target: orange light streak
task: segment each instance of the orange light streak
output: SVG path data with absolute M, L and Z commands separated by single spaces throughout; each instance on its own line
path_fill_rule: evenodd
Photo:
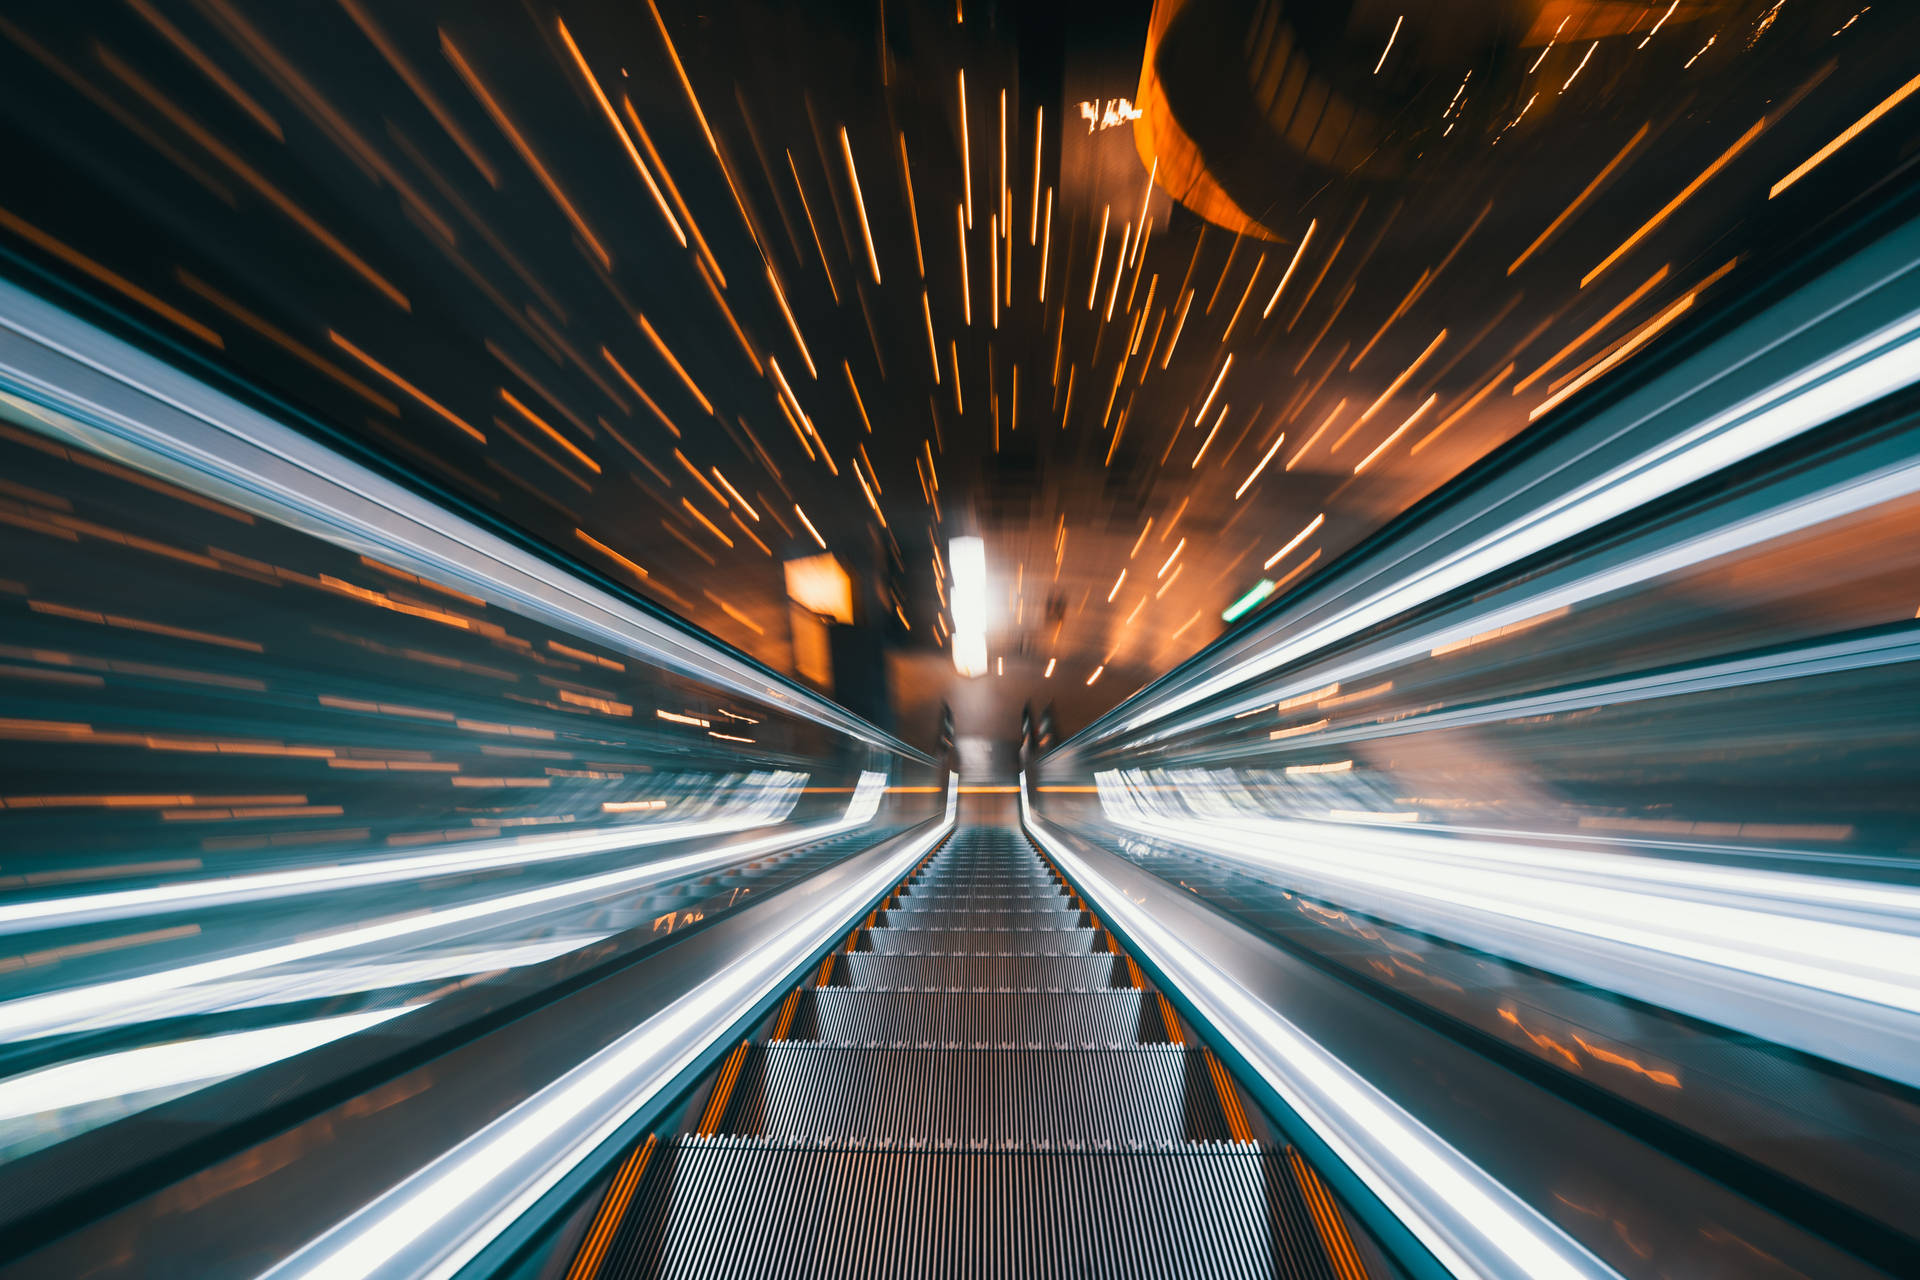
M 1112 206 L 1107 205 L 1104 210 L 1090 281 L 1087 306 L 1090 311 L 1094 308 L 1097 296 L 1097 288 L 1101 264 L 1103 260 L 1104 246 Z
M 743 352 L 753 366 L 757 375 L 764 376 L 763 366 L 732 311 L 722 296 L 704 261 L 697 258 L 695 264 L 699 268 L 703 283 L 728 324 Z M 698 240 L 699 234 L 697 227 L 689 224 Z
M 1356 370 L 1379 341 L 1423 293 L 1435 274 L 1432 269 L 1425 269 L 1388 318 L 1360 350 L 1348 367 L 1349 372 Z
M 1686 294 L 1624 341 L 1603 359 L 1530 411 L 1529 421 L 1536 420 L 1619 364 L 1692 306 L 1699 290 Z
M 650 577 L 648 571 L 638 564 L 580 529 L 576 528 L 575 533 L 580 540 L 638 576 L 642 578 Z
M 887 527 L 884 515 L 881 511 L 874 494 L 868 484 L 856 461 L 853 465 L 854 475 L 861 488 L 863 493 L 883 528 Z
M 676 439 L 681 438 L 682 434 L 680 430 L 607 348 L 602 346 L 599 353 L 627 386 L 655 415 Z
M 1312 566 L 1322 555 L 1324 549 L 1316 549 L 1311 555 L 1275 583 L 1275 594 L 1285 587 Z
M 859 215 L 863 237 L 875 283 L 881 283 L 881 273 L 866 211 L 853 155 L 845 126 L 841 126 L 839 131 L 840 141 Z
M 681 84 L 704 135 L 716 157 L 720 156 L 719 147 L 705 116 L 655 0 L 648 0 L 650 10 Z
M 398 406 L 288 334 L 219 292 L 182 268 L 176 268 L 176 276 L 183 285 L 250 328 L 391 416 L 398 416 Z
M 397 373 L 346 339 L 336 331 L 328 330 L 328 337 L 334 344 L 359 360 L 370 369 L 455 426 L 480 443 L 486 443 L 486 437 L 450 410 L 423 392 Z
M 443 28 L 440 32 L 442 51 L 494 122 L 565 215 L 603 270 L 612 268 L 610 256 L 516 126 L 481 80 Z
M 818 460 L 811 442 L 783 396 L 776 396 L 776 405 L 803 447 L 809 461 Z
M 1571 1038 L 1598 1061 L 1620 1067 L 1643 1076 L 1653 1083 L 1672 1088 L 1678 1088 L 1681 1084 L 1679 1077 L 1673 1072 L 1649 1068 L 1637 1060 L 1592 1043 L 1576 1032 Z
M 1347 404 L 1347 399 L 1343 396 L 1336 404 L 1319 426 L 1285 464 L 1282 470 L 1291 471 L 1295 466 L 1330 427 Z
M 476 145 L 460 127 L 444 104 L 428 87 L 417 71 L 372 19 L 358 0 L 338 0 L 342 7 L 395 72 L 420 101 L 490 186 L 496 190 L 501 186 L 498 174 Z
M 1184 497 L 1162 530 L 1159 540 L 1162 544 L 1173 531 L 1189 506 L 1191 499 L 1191 495 Z
M 1631 151 L 1645 138 L 1650 128 L 1650 123 L 1644 123 L 1633 136 L 1561 213 L 1507 268 L 1506 275 L 1511 276 L 1530 257 L 1553 237 L 1590 197 L 1598 191 Z
M 719 540 L 730 549 L 735 546 L 734 542 L 696 507 L 689 499 L 683 496 L 681 500 L 682 506 L 690 513 Z
M 1878 104 L 1772 186 L 1769 192 L 1769 199 L 1776 197 L 1811 170 L 1827 159 L 1894 108 L 1920 89 L 1920 74 L 1916 76 Z
M 499 388 L 500 397 L 532 424 L 552 439 L 596 474 L 601 473 L 602 468 L 595 460 L 588 456 L 541 417 L 511 393 L 507 388 Z
M 858 411 L 868 434 L 873 434 L 873 428 L 862 398 L 848 363 L 843 360 L 843 368 Z
M 1302 543 L 1323 525 L 1326 515 L 1321 512 L 1298 533 L 1263 563 L 1263 569 L 1270 569 L 1283 558 Z
M 1040 201 L 1040 184 L 1044 135 L 1044 107 L 1036 108 L 1036 118 L 1032 207 L 1030 218 L 1030 246 L 1037 244 Z
M 963 204 L 966 225 L 969 230 L 973 223 L 973 207 L 970 161 L 970 142 L 967 115 L 964 69 L 958 71 L 958 98 L 960 114 L 960 128 L 963 156 Z
M 1402 389 L 1410 378 L 1441 344 L 1447 336 L 1448 330 L 1442 329 L 1423 351 L 1381 394 L 1360 417 L 1355 424 L 1355 428 L 1363 425 L 1383 407 L 1390 399 Z M 1341 444 L 1336 443 L 1331 452 L 1338 452 Z
M 669 364 L 703 408 L 711 415 L 715 413 L 714 408 L 651 325 L 643 313 L 637 313 L 638 323 L 658 352 Z
M 817 250 L 820 261 L 836 306 L 840 304 L 840 298 L 818 229 L 792 154 L 790 150 L 785 153 L 789 163 L 789 169 Z
M 264 646 L 256 642 L 120 615 L 102 613 L 31 598 L 28 603 L 31 612 L 92 623 L 118 629 L 125 629 L 189 640 L 234 649 L 257 653 L 264 652 Z
M 1168 345 L 1161 364 L 1163 371 L 1167 368 L 1184 326 L 1184 322 L 1194 295 L 1192 291 L 1188 291 L 1181 305 L 1175 328 L 1169 340 Z
M 729 509 L 728 516 L 744 536 L 771 558 L 773 554 L 768 545 L 758 537 L 748 525 L 740 519 L 738 514 Z
M 1197 427 L 1210 407 L 1232 365 L 1234 357 L 1230 352 L 1226 357 L 1218 376 L 1195 417 L 1193 425 Z
M 1587 51 L 1573 72 L 1564 83 L 1560 93 L 1564 94 L 1587 64 L 1599 44 L 1597 40 L 1591 43 Z
M 1042 255 L 1039 278 L 1038 300 L 1044 305 L 1045 299 L 1047 273 L 1050 251 L 1051 221 L 1053 205 L 1053 188 L 1048 186 L 1046 196 L 1046 213 L 1042 245 Z
M 558 472 L 585 493 L 592 493 L 590 482 L 575 474 L 558 459 L 547 452 L 530 438 L 520 433 L 514 425 L 498 414 L 494 414 L 491 420 L 494 427 Z M 515 472 L 508 472 L 497 463 L 492 463 L 496 468 L 524 482 Z M 530 490 L 536 493 L 541 492 L 527 484 Z
M 233 101 L 239 108 L 277 141 L 284 141 L 284 135 L 278 123 L 270 114 L 174 25 L 143 0 L 128 0 L 129 5 L 198 70 Z
M 827 550 L 827 544 L 806 514 L 796 503 L 794 509 L 801 522 L 822 550 Z
M 1271 446 L 1248 476 L 1235 491 L 1234 497 L 1237 501 L 1259 476 L 1287 438 L 1284 430 L 1276 438 Z
M 104 48 L 95 49 L 103 64 L 178 128 L 222 162 L 253 189 L 402 310 L 411 311 L 410 302 L 402 292 L 237 155 L 157 91 L 129 67 Z
M 1512 394 L 1520 394 L 1557 366 L 1568 356 L 1605 328 L 1665 279 L 1670 267 L 1664 265 L 1632 293 L 1514 386 Z
M 772 268 L 769 264 L 766 268 L 767 278 L 799 351 L 812 377 L 817 381 L 817 370 L 785 297 L 784 292 Z
M 1225 419 L 1229 406 L 1223 404 L 1221 411 L 1216 420 L 1190 464 L 1190 470 L 1195 469 L 1215 437 Z
M 996 205 L 999 211 L 999 225 L 1006 229 L 1010 239 L 1010 187 L 1008 179 L 1006 112 L 1007 91 L 1004 87 L 999 93 L 998 106 L 998 195 Z
M 1156 154 L 1151 161 L 1149 177 L 1143 193 L 1141 210 L 1138 221 L 1138 229 L 1134 241 L 1134 261 L 1138 258 L 1150 229 L 1149 217 L 1151 197 L 1157 177 L 1158 158 Z
M 1437 392 L 1432 394 L 1397 428 L 1371 452 L 1354 467 L 1354 474 L 1359 475 L 1373 462 L 1378 458 L 1437 402 L 1438 396 Z
M 1753 141 L 1765 128 L 1768 120 L 1763 116 L 1724 152 L 1598 265 L 1582 278 L 1579 287 L 1584 288 L 1619 261 L 1636 245 L 1659 226 Z
M 701 255 L 721 289 L 726 287 L 726 278 L 695 219 L 637 113 L 629 97 L 623 94 L 622 105 L 627 117 L 645 152 L 652 168 L 657 171 L 678 213 L 680 220 L 691 233 Z M 742 335 L 742 346 L 747 345 Z M 730 311 L 727 318 L 732 322 Z
M 967 227 L 964 204 L 956 203 L 956 224 L 960 261 L 960 274 L 963 287 L 963 320 L 966 325 L 971 326 L 970 282 L 966 243 L 966 231 Z
M 936 386 L 940 384 L 940 376 L 937 352 L 937 344 L 931 319 L 930 306 L 927 293 L 923 290 L 922 300 L 926 334 L 928 340 L 933 380 Z
M 1317 226 L 1317 219 L 1312 219 L 1302 239 L 1262 313 L 1262 320 L 1270 316 L 1303 256 Z
M 588 439 L 597 438 L 594 429 L 578 414 L 568 408 L 560 398 L 513 359 L 490 338 L 482 340 L 484 349 L 497 360 L 510 372 L 527 385 L 574 425 Z
M 1516 366 L 1511 362 L 1498 372 L 1478 391 L 1410 449 L 1410 454 L 1417 454 L 1436 438 L 1484 402 L 1501 383 L 1514 372 Z
M 213 346 L 224 349 L 224 342 L 218 333 L 68 245 L 8 211 L 0 207 L 0 225 L 44 251 L 130 298 Z
M 1187 541 L 1183 536 L 1160 568 L 1156 574 L 1156 579 L 1163 577 L 1183 550 Z
M 900 152 L 903 180 L 907 199 L 910 225 L 912 226 L 918 272 L 921 278 L 925 278 L 925 268 L 917 217 L 917 210 L 911 180 L 910 168 L 903 130 L 899 135 Z
M 728 499 L 718 490 L 680 450 L 676 448 L 672 451 L 677 461 L 716 502 L 724 510 L 729 507 Z
M 1242 296 L 1231 315 L 1228 324 L 1224 329 L 1220 340 L 1223 346 L 1228 339 L 1251 294 L 1260 272 L 1264 265 L 1264 252 L 1257 258 L 1255 270 L 1250 276 Z
M 663 193 L 594 75 L 563 20 L 555 17 L 556 27 L 582 78 L 642 179 L 680 246 L 684 248 L 688 246 L 687 236 L 669 206 Z
M 999 214 L 990 216 L 989 256 L 990 262 L 990 308 L 991 324 L 994 329 L 998 329 L 998 313 L 1000 305 L 999 276 L 999 255 L 996 249 L 1000 227 Z

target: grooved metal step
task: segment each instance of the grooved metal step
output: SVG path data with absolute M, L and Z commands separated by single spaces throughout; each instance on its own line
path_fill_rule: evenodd
M 922 906 L 917 900 L 912 904 L 893 907 L 880 912 L 880 923 L 893 928 L 1089 928 L 1088 912 L 1061 906 L 983 904 L 961 900 L 952 904 L 930 902 Z
M 995 1147 L 1150 1147 L 1198 1141 L 1227 1141 L 1231 1134 L 1201 1052 L 1177 1046 L 1051 1049 L 871 1048 L 779 1041 L 751 1048 L 719 1131 L 801 1141 L 932 1149 Z
M 835 963 L 833 985 L 908 990 L 1012 990 L 1035 991 L 1087 990 L 1131 986 L 1123 958 L 1118 955 L 909 955 L 856 952 L 840 954 Z
M 931 954 L 1084 955 L 1095 953 L 1096 931 L 1084 928 L 1056 929 L 1034 929 L 982 928 L 967 930 L 885 927 L 872 929 L 863 935 L 863 944 L 870 943 L 872 953 L 883 955 Z
M 1160 1008 L 1142 991 L 1130 989 L 1040 992 L 899 992 L 829 987 L 806 989 L 798 1006 L 789 1039 L 862 1044 L 1120 1044 L 1165 1042 L 1168 1038 Z
M 1085 1277 L 1144 1276 L 1214 1280 L 1336 1280 L 1286 1155 L 1246 1144 L 1211 1144 L 1148 1152 L 921 1152 L 788 1147 L 749 1137 L 685 1137 L 663 1147 L 651 1160 L 601 1274 L 608 1280 L 759 1280 L 871 1280 L 943 1280 L 978 1277 L 1012 1280 L 1080 1280 Z

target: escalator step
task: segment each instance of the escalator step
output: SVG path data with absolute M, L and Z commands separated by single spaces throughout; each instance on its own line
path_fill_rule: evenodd
M 949 903 L 917 903 L 893 907 L 881 912 L 881 921 L 889 927 L 972 928 L 1008 927 L 1027 928 L 1089 928 L 1089 913 L 1063 906 L 982 904 L 977 902 L 956 901 Z
M 1115 954 L 1071 955 L 907 955 L 854 952 L 841 954 L 834 965 L 834 985 L 899 990 L 999 990 L 1054 991 L 1131 987 L 1123 956 Z
M 1142 991 L 1130 989 L 1083 991 L 989 993 L 912 993 L 829 987 L 806 989 L 796 1012 L 791 1039 L 860 1044 L 992 1044 L 1028 1042 L 1050 1044 L 1119 1044 L 1166 1042 L 1167 1034 L 1159 1006 Z
M 1093 929 L 996 929 L 982 928 L 955 930 L 887 927 L 871 929 L 864 934 L 873 954 L 890 955 L 927 954 L 1088 955 L 1094 953 L 1099 936 Z
M 945 892 L 929 893 L 911 896 L 902 896 L 898 910 L 930 912 L 949 911 L 985 912 L 1004 911 L 1025 912 L 1072 911 L 1069 897 L 1048 893 L 1007 894 L 1003 893 L 954 894 Z
M 1249 1145 L 1219 1144 L 1142 1152 L 920 1152 L 782 1147 L 756 1138 L 679 1138 L 652 1160 L 600 1274 L 606 1280 L 787 1277 L 925 1280 L 967 1277 L 1049 1280 L 1112 1275 L 1333 1280 L 1334 1274 L 1283 1154 Z
M 1229 1129 L 1202 1052 L 1175 1046 L 1046 1049 L 874 1048 L 780 1041 L 751 1048 L 719 1130 L 789 1141 L 860 1146 L 942 1149 L 998 1147 L 1043 1148 L 1139 1148 L 1230 1139 Z
M 1068 899 L 1058 886 L 1050 883 L 980 882 L 943 881 L 917 886 L 913 892 L 904 895 L 903 901 L 917 904 L 934 902 L 949 906 L 965 905 L 985 901 L 997 904 L 1011 902 L 1032 906 L 1064 906 Z

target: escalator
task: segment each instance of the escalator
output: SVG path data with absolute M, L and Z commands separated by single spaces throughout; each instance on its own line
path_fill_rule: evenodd
M 1273 1135 L 1212 1052 L 1194 1042 L 1174 1008 L 1012 823 L 973 822 L 928 856 L 693 1093 L 678 1125 L 637 1142 L 609 1180 L 564 1272 L 569 1280 L 639 1280 L 643 1277 L 1165 1275 L 1360 1280 L 1392 1273 L 1298 1152 Z

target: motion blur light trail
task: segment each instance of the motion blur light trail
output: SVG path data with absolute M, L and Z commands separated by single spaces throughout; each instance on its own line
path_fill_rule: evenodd
M 1028 828 L 1147 950 L 1155 963 L 1181 978 L 1182 986 L 1306 1122 L 1406 1221 L 1450 1274 L 1458 1276 L 1605 1277 L 1612 1271 L 1544 1220 L 1341 1061 L 1214 965 L 1053 836 L 1028 813 Z
M 1114 824 L 1249 863 L 1295 889 L 1503 956 L 1917 1086 L 1920 1078 L 1920 888 L 1726 866 L 1565 850 L 1548 843 L 1477 839 L 1465 833 L 1369 830 L 1358 823 L 1420 816 L 1333 809 L 1348 822 L 1263 817 L 1257 805 L 1235 812 L 1243 791 L 1233 775 L 1153 771 L 1130 776 L 1101 774 L 1101 808 Z
M 667 823 L 588 836 L 546 836 L 512 842 L 486 842 L 429 855 L 358 859 L 342 864 L 166 884 L 141 889 L 91 893 L 0 905 L 0 932 L 41 929 L 199 907 L 264 901 L 287 896 L 467 874 L 490 869 L 524 866 L 634 849 L 671 841 L 721 835 L 782 821 L 794 805 L 806 775 L 751 775 L 742 787 L 718 798 L 722 815 L 703 822 Z M 663 874 L 700 865 L 699 858 L 681 858 L 652 868 Z M 809 830 L 822 836 L 836 833 L 845 824 L 830 824 Z
M 15 1040 L 97 1026 L 104 1014 L 119 1022 L 159 994 L 340 952 L 382 946 L 490 918 L 523 919 L 542 909 L 602 899 L 614 892 L 643 888 L 689 872 L 738 863 L 763 853 L 829 838 L 868 822 L 878 807 L 877 789 L 884 789 L 884 775 L 865 774 L 846 817 L 841 822 L 794 828 L 773 837 L 677 858 L 662 858 L 638 867 L 569 879 L 519 893 L 412 911 L 397 919 L 351 927 L 294 942 L 168 967 L 160 972 L 0 1003 L 0 1032 Z
M 1270 1275 L 1280 1280 L 1882 1280 L 1920 1270 L 1920 192 L 1918 8 L 1853 0 L 1526 0 L 1406 8 L 1337 0 L 912 1 L 825 7 L 772 0 L 277 6 L 230 0 L 133 0 L 0 13 L 0 953 L 0 1280 L 715 1276 Z
M 1538 506 L 1509 512 L 1493 506 L 1477 518 L 1497 525 L 1455 549 L 1447 547 L 1410 574 L 1403 564 L 1393 585 L 1306 630 L 1296 638 L 1127 720 L 1125 728 L 1135 730 L 1355 635 L 1370 627 L 1548 550 L 1793 438 L 1902 391 L 1920 379 L 1920 313 L 1905 308 L 1920 261 L 1920 230 L 1909 228 L 1742 329 L 1617 407 L 1589 428 L 1592 449 L 1615 451 L 1648 439 L 1646 450 L 1568 489 L 1559 473 L 1539 479 Z M 1686 549 L 1672 546 L 1651 566 L 1628 566 L 1575 588 L 1477 617 L 1431 640 L 1433 648 L 1592 597 L 1685 563 Z M 1811 524 L 1913 491 L 1914 470 L 1905 466 L 1871 486 L 1856 480 L 1802 517 Z M 1738 549 L 1740 534 L 1729 528 L 1692 553 L 1698 559 Z M 1783 533 L 1779 518 L 1749 517 L 1746 545 Z M 1822 353 L 1791 376 L 1777 377 L 1777 368 L 1797 348 Z M 1831 352 L 1836 330 L 1866 330 L 1868 335 Z M 1742 395 L 1742 384 L 1758 375 L 1765 389 Z M 1676 435 L 1672 423 L 1693 423 Z
M 12 1159 L 377 1026 L 494 976 L 537 972 L 634 930 L 669 939 L 832 862 L 848 839 L 883 839 L 889 777 L 911 786 L 920 757 L 877 752 L 887 738 L 838 709 L 495 539 L 18 291 L 6 319 L 11 395 L 4 402 L 10 564 L 28 580 L 0 583 L 23 606 L 3 672 L 30 692 L 0 719 L 0 736 L 17 754 L 1 799 L 16 834 L 0 927 L 22 950 L 0 982 L 10 1107 L 0 1144 Z M 420 575 L 417 547 L 518 576 L 501 611 L 464 588 L 498 591 L 471 573 Z M 241 601 L 236 580 L 265 598 Z
M 928 835 L 915 839 L 787 928 L 769 946 L 717 974 L 476 1134 L 265 1275 L 276 1278 L 405 1274 L 451 1276 L 592 1151 L 711 1044 L 716 1035 L 839 931 L 845 920 L 928 853 L 952 828 L 948 816 Z

